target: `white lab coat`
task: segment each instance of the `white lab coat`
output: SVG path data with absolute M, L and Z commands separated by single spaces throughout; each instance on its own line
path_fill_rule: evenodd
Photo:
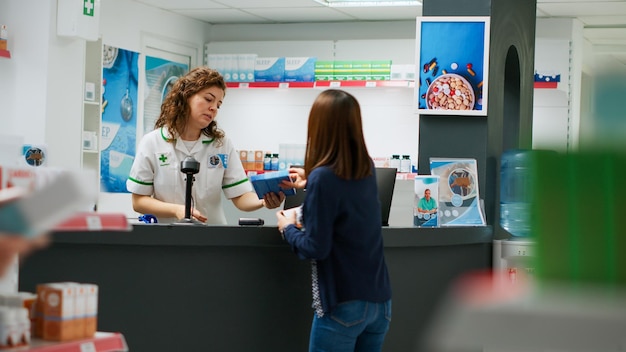
M 210 138 L 202 135 L 199 142 L 189 152 L 181 139 L 176 139 L 174 143 L 166 141 L 170 137 L 166 128 L 161 128 L 150 132 L 143 137 L 139 143 L 134 161 L 126 184 L 129 192 L 142 195 L 150 195 L 157 199 L 170 203 L 185 204 L 186 182 L 186 175 L 180 171 L 180 162 L 190 155 L 200 163 L 200 171 L 194 175 L 195 179 L 192 189 L 192 207 L 198 210 L 207 217 L 207 224 L 227 224 L 221 201 L 221 191 L 228 200 L 254 190 L 251 183 L 247 177 L 237 152 L 229 139 L 225 137 L 221 146 L 216 146 L 214 141 Z M 164 219 L 158 218 L 159 223 L 176 222 L 175 218 Z

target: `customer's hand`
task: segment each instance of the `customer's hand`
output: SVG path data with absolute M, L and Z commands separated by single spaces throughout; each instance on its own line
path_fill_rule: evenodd
M 282 181 L 281 187 L 286 189 L 291 188 L 295 188 L 302 189 L 306 187 L 305 169 L 301 168 L 289 168 L 289 174 L 291 181 Z
M 297 215 L 295 211 L 285 211 L 281 210 L 276 213 L 278 230 L 282 233 L 285 227 L 291 224 L 297 225 Z

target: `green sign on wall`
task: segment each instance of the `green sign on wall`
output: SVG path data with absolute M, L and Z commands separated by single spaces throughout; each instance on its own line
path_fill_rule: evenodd
M 96 0 L 83 0 L 83 15 L 93 17 L 94 15 L 94 1 Z

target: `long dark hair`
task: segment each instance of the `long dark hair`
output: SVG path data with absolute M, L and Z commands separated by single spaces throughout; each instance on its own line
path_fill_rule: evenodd
M 361 179 L 372 174 L 372 163 L 365 142 L 362 129 L 361 111 L 358 101 L 350 94 L 342 90 L 330 89 L 320 93 L 314 102 L 310 111 L 308 123 L 308 132 L 305 162 L 305 171 L 307 175 L 314 169 L 321 166 L 328 166 L 332 168 L 337 176 L 344 179 Z
M 210 87 L 217 86 L 226 92 L 226 84 L 221 74 L 217 71 L 204 66 L 193 69 L 185 75 L 176 80 L 172 88 L 168 93 L 161 107 L 161 112 L 159 117 L 155 123 L 155 128 L 166 127 L 170 135 L 173 136 L 182 134 L 186 127 L 189 118 L 190 110 L 188 103 L 188 99 L 200 91 Z M 220 145 L 225 133 L 217 127 L 217 123 L 214 119 L 207 127 L 202 130 L 203 134 L 209 137 L 214 138 L 217 145 Z

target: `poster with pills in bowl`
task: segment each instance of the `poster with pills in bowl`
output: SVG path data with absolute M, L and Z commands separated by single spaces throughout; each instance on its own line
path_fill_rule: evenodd
M 487 106 L 489 34 L 489 17 L 418 17 L 416 27 L 416 47 L 417 51 L 416 77 L 417 81 L 415 85 L 417 111 L 424 114 L 465 115 L 487 116 Z

